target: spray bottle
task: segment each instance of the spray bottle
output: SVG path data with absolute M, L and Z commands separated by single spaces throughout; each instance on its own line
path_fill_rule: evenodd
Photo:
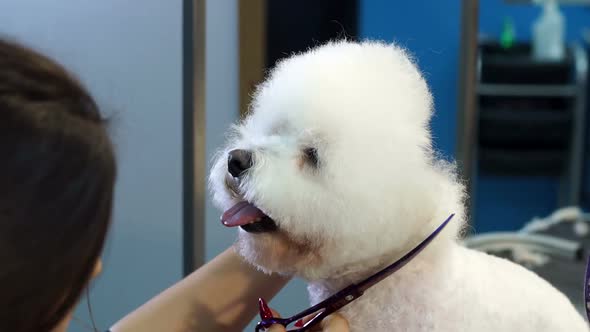
M 538 60 L 545 61 L 557 61 L 562 60 L 565 55 L 564 34 L 565 36 L 565 20 L 558 7 L 556 0 L 534 0 L 538 4 L 543 3 L 543 11 L 541 15 L 535 22 L 533 26 L 533 57 Z

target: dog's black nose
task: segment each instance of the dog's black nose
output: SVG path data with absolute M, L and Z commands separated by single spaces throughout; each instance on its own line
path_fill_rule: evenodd
M 229 152 L 228 157 L 228 172 L 234 177 L 238 177 L 242 175 L 245 171 L 252 167 L 253 164 L 252 159 L 252 153 L 247 150 L 236 149 Z

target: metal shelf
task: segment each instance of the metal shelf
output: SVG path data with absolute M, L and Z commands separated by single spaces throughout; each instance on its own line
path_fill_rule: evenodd
M 575 205 L 579 204 L 581 193 L 582 162 L 584 154 L 585 121 L 586 103 L 585 99 L 586 87 L 587 59 L 585 50 L 578 44 L 569 45 L 569 51 L 572 57 L 570 65 L 573 75 L 568 83 L 542 84 L 518 83 L 509 82 L 505 83 L 489 83 L 481 81 L 483 60 L 481 51 L 476 56 L 476 64 L 475 71 L 470 74 L 476 78 L 475 91 L 475 98 L 482 97 L 493 99 L 497 98 L 501 100 L 506 97 L 518 97 L 531 99 L 540 98 L 547 98 L 572 99 L 568 107 L 572 115 L 572 126 L 565 155 L 561 172 L 556 175 L 560 183 L 558 206 Z M 472 129 L 470 142 L 472 149 L 462 156 L 461 161 L 474 164 L 470 174 L 469 184 L 470 182 L 469 193 L 474 194 L 480 159 L 482 157 L 479 144 L 474 144 L 480 135 L 479 128 L 479 106 L 476 100 L 468 110 L 464 107 L 462 117 L 471 121 L 463 121 Z M 538 169 L 542 169 L 540 164 Z
M 578 93 L 580 87 L 573 85 L 533 85 L 511 84 L 488 84 L 484 83 L 477 86 L 477 94 L 484 96 L 504 96 L 543 97 L 575 97 Z

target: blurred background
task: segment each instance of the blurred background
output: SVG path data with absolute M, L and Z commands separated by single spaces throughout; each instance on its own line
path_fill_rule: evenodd
M 335 38 L 392 40 L 409 49 L 416 57 L 434 93 L 436 110 L 432 125 L 436 146 L 445 157 L 457 159 L 471 197 L 468 203 L 471 217 L 467 245 L 514 260 L 536 271 L 562 289 L 582 308 L 581 298 L 583 267 L 588 239 L 587 211 L 590 201 L 587 122 L 587 52 L 590 35 L 590 1 L 578 0 L 547 2 L 490 0 L 400 1 L 374 0 L 207 0 L 79 1 L 1 0 L 0 5 L 0 36 L 14 38 L 56 58 L 79 76 L 97 98 L 107 116 L 113 119 L 112 134 L 117 146 L 120 168 L 113 228 L 104 256 L 106 269 L 91 291 L 91 303 L 98 328 L 106 329 L 112 323 L 232 244 L 235 233 L 219 225 L 219 212 L 212 207 L 207 191 L 205 178 L 211 156 L 223 142 L 225 129 L 247 109 L 251 90 L 280 58 Z M 271 304 L 285 314 L 296 312 L 308 305 L 304 283 L 296 279 Z M 78 309 L 71 331 L 85 331 L 89 318 L 85 300 Z

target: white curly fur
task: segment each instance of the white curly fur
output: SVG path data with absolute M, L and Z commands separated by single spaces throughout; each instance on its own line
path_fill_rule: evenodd
M 431 232 L 451 213 L 457 214 L 446 229 L 426 250 L 400 271 L 380 283 L 342 311 L 351 324 L 351 331 L 533 332 L 588 331 L 588 326 L 566 297 L 536 275 L 508 261 L 464 248 L 457 241 L 464 223 L 464 188 L 455 175 L 454 165 L 441 159 L 432 149 L 429 125 L 433 107 L 432 97 L 425 81 L 407 52 L 395 45 L 369 41 L 360 43 L 341 41 L 326 44 L 281 61 L 256 92 L 250 115 L 232 130 L 233 134 L 212 168 L 210 182 L 216 205 L 224 211 L 236 203 L 226 185 L 228 151 L 235 149 L 251 150 L 254 154 L 254 165 L 242 180 L 239 189 L 244 199 L 256 205 L 277 222 L 280 231 L 272 233 L 252 234 L 240 229 L 235 247 L 245 259 L 265 271 L 299 276 L 308 280 L 311 302 L 316 303 L 348 284 L 358 281 L 397 259 Z M 315 167 L 305 160 L 303 149 L 317 148 L 320 167 Z

